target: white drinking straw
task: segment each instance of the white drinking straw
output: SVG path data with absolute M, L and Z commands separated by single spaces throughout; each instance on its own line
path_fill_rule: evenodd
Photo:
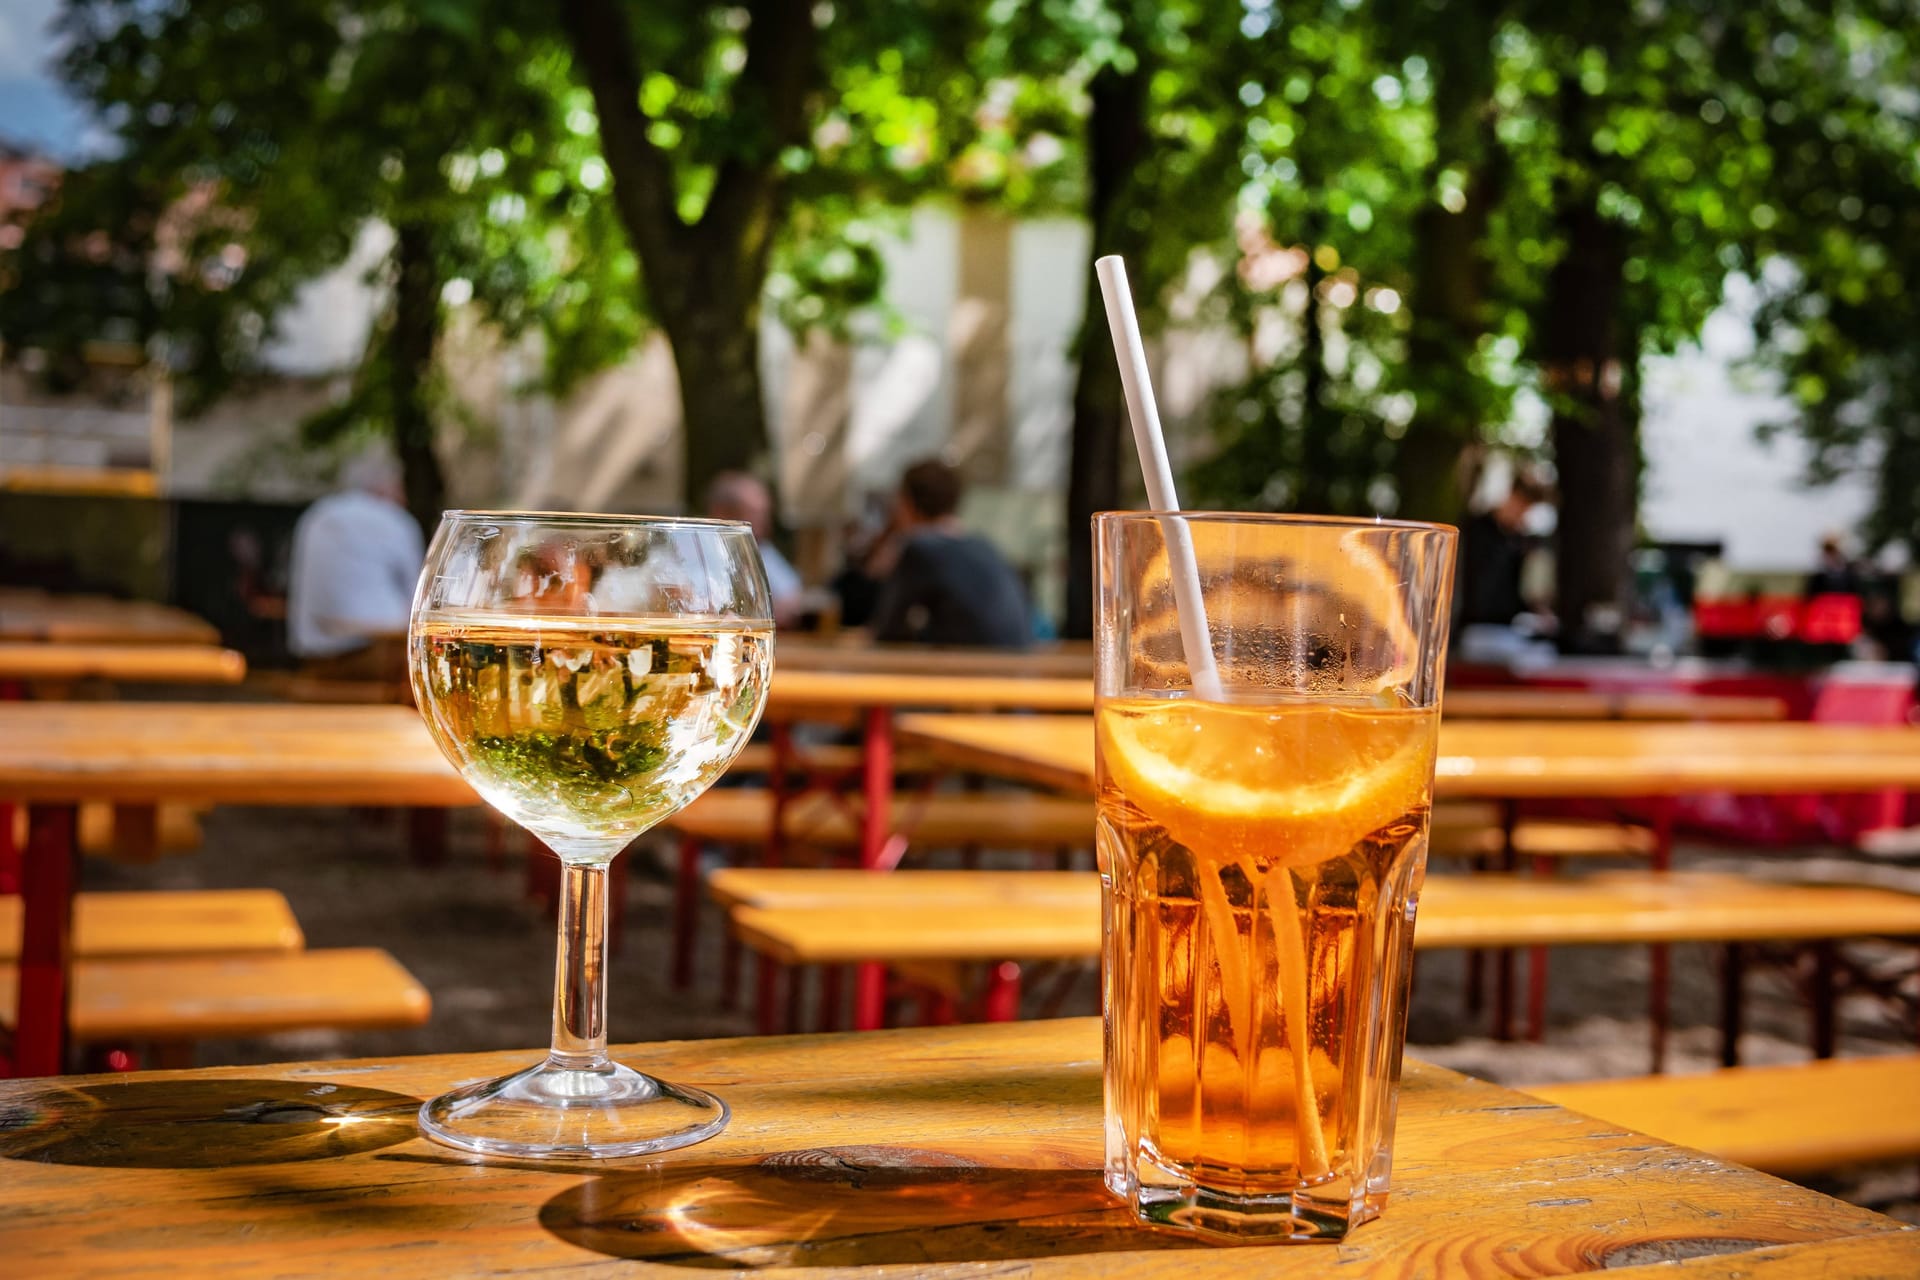
M 1135 442 L 1151 508 L 1174 516 L 1161 519 L 1178 622 L 1195 695 L 1208 700 L 1221 701 L 1224 695 L 1214 661 L 1195 555 L 1187 522 L 1176 517 L 1180 509 L 1123 259 L 1113 254 L 1096 259 L 1094 266 L 1104 299 Z

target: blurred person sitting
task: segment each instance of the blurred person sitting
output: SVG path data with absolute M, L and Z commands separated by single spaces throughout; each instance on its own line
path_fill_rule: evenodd
M 1017 575 L 991 542 L 962 528 L 956 515 L 965 486 L 958 471 L 937 459 L 925 459 L 905 469 L 894 503 L 893 524 L 899 535 L 895 560 L 881 588 L 871 624 L 875 641 L 1022 649 L 1033 639 L 1026 594 Z
M 318 673 L 343 677 L 388 677 L 385 649 L 401 654 L 413 596 L 424 558 L 421 529 L 403 504 L 402 472 L 397 462 L 385 452 L 370 452 L 353 459 L 342 469 L 340 490 L 314 502 L 299 518 L 293 535 L 287 616 L 289 650 Z
M 726 471 L 714 476 L 706 493 L 705 513 L 711 518 L 744 522 L 751 526 L 758 544 L 769 588 L 775 622 L 778 627 L 790 627 L 799 621 L 803 606 L 804 587 L 800 575 L 771 541 L 773 529 L 773 505 L 771 493 L 765 483 L 747 472 Z
M 1847 554 L 1843 537 L 1837 533 L 1828 533 L 1822 538 L 1819 559 L 1815 570 L 1808 579 L 1806 594 L 1810 597 L 1828 594 L 1862 595 L 1863 576 Z
M 1459 596 L 1461 602 L 1459 627 L 1485 626 L 1512 627 L 1518 618 L 1534 616 L 1523 588 L 1523 576 L 1533 540 L 1527 529 L 1528 515 L 1549 496 L 1545 485 L 1532 474 L 1516 473 L 1505 497 L 1499 503 L 1465 521 L 1462 530 Z

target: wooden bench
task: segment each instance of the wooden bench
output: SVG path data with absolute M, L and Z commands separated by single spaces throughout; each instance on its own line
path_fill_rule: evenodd
M 197 811 L 188 805 L 116 805 L 90 801 L 79 806 L 77 840 L 81 853 L 129 862 L 150 862 L 161 854 L 192 851 L 200 847 L 204 838 Z M 15 848 L 25 847 L 27 818 L 24 806 L 0 805 L 0 820 L 11 821 Z
M 1093 804 L 1089 799 L 1003 791 L 971 793 L 895 794 L 891 805 L 898 824 L 913 843 L 936 847 L 1068 850 L 1092 844 Z M 773 830 L 775 806 L 773 792 L 755 788 L 717 788 L 706 793 L 662 824 L 679 834 L 673 945 L 673 982 L 683 988 L 691 982 L 698 924 L 700 855 L 704 845 L 765 846 Z M 785 849 L 822 849 L 843 853 L 859 848 L 860 832 L 854 807 L 816 791 L 793 798 L 785 808 L 782 837 Z M 733 992 L 735 959 L 729 950 L 724 988 Z M 896 838 L 895 861 L 903 847 Z
M 1920 1093 L 1920 1054 L 1818 1061 L 1788 1066 L 1730 1068 L 1702 1075 L 1645 1077 L 1538 1087 L 1526 1090 L 1544 1100 L 1677 1144 L 1780 1175 L 1804 1174 L 1850 1164 L 1920 1157 L 1920 1109 L 1909 1102 Z
M 941 846 L 969 845 L 994 848 L 1083 847 L 1092 844 L 1094 803 L 1089 799 L 1005 791 L 971 793 L 895 794 L 892 811 L 913 842 Z M 682 834 L 715 844 L 764 844 L 773 830 L 774 798 L 771 791 L 757 788 L 717 788 L 702 795 L 662 824 Z M 794 798 L 785 808 L 783 838 L 791 845 L 844 850 L 858 847 L 857 802 L 847 806 L 826 795 L 811 793 Z
M 431 999 L 419 982 L 386 951 L 372 948 L 347 948 L 249 956 L 75 960 L 68 1020 L 73 1039 L 82 1043 L 143 1042 L 174 1044 L 219 1037 L 250 1037 L 304 1029 L 375 1029 L 422 1025 L 430 1015 Z M 13 965 L 0 965 L 0 1023 L 12 1025 L 17 982 Z
M 1521 818 L 1513 824 L 1510 849 L 1503 829 L 1501 807 L 1495 804 L 1456 801 L 1435 804 L 1430 827 L 1430 856 L 1496 861 L 1508 855 L 1517 860 L 1552 860 L 1614 857 L 1640 860 L 1654 857 L 1660 848 L 1656 834 L 1646 826 L 1597 820 Z
M 304 936 L 284 896 L 273 890 L 85 892 L 76 896 L 72 939 L 75 956 L 81 959 L 265 954 L 302 951 Z M 16 960 L 20 952 L 21 900 L 16 896 L 0 896 L 0 961 Z
M 923 872 L 755 871 L 741 869 L 715 876 L 727 898 L 733 934 L 754 952 L 788 966 L 872 963 L 930 965 L 1095 957 L 1100 945 L 1098 877 L 1086 872 L 1047 884 L 1030 872 L 961 872 L 919 885 Z M 1686 943 L 1821 942 L 1860 937 L 1920 937 L 1920 896 L 1876 888 L 1766 883 L 1712 873 L 1619 871 L 1562 880 L 1490 875 L 1427 877 L 1414 940 L 1417 949 Z M 1737 967 L 1729 981 L 1728 1035 L 1737 1038 Z
M 860 768 L 863 760 L 863 748 L 850 744 L 797 745 L 792 754 L 793 772 L 849 773 Z M 774 746 L 767 742 L 754 742 L 744 746 L 727 772 L 731 775 L 767 775 L 773 770 Z M 894 768 L 897 775 L 931 772 L 939 767 L 929 754 L 908 749 L 895 754 Z

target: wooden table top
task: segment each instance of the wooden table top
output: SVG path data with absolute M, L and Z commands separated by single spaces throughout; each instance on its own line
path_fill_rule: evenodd
M 714 873 L 714 899 L 732 907 L 735 931 L 758 950 L 791 964 L 838 964 L 877 960 L 924 961 L 1073 959 L 1097 956 L 1101 937 L 1099 878 L 1093 872 L 898 872 L 880 877 L 862 871 L 734 868 Z M 1495 875 L 1428 875 L 1422 892 L 1415 931 L 1416 949 L 1699 942 L 1789 941 L 1873 937 L 1920 937 L 1920 896 L 1874 887 L 1778 884 L 1713 873 L 1624 871 L 1561 879 Z
M 1775 721 L 1785 719 L 1788 709 L 1783 699 L 1761 696 L 1706 695 L 1686 693 L 1622 693 L 1588 690 L 1528 689 L 1471 689 L 1449 690 L 1443 697 L 1443 714 L 1455 719 L 1714 721 Z
M 1092 676 L 1094 662 L 1091 644 L 1063 644 L 1016 650 L 934 647 L 921 645 L 882 644 L 782 633 L 777 640 L 777 661 L 783 673 L 802 670 L 910 675 L 982 675 L 1009 678 L 1053 677 L 1087 679 Z
M 17 590 L 0 593 L 0 640 L 75 643 L 217 645 L 220 635 L 212 625 L 184 610 L 151 602 L 118 600 L 106 597 L 56 595 Z
M 1920 1262 L 1920 1234 L 1862 1208 L 1416 1061 L 1407 1063 L 1396 1141 L 1395 1191 L 1383 1217 L 1336 1246 L 1225 1248 L 1138 1227 L 1101 1186 L 1100 1040 L 1095 1018 L 848 1035 L 647 1044 L 618 1052 L 636 1066 L 717 1090 L 734 1108 L 733 1122 L 716 1140 L 642 1164 L 489 1163 L 427 1143 L 413 1128 L 419 1101 L 462 1081 L 499 1074 L 534 1059 L 524 1052 L 0 1082 L 0 1245 L 12 1274 L 224 1277 L 553 1275 L 632 1278 L 742 1267 L 829 1280 L 860 1275 L 1075 1278 L 1283 1276 L 1286 1280 L 1541 1277 L 1608 1271 L 1613 1280 L 1798 1279 L 1908 1275 Z
M 1435 797 L 1642 797 L 1720 791 L 1761 794 L 1865 792 L 1887 788 L 1920 789 L 1920 731 L 1905 727 L 1855 726 L 1798 722 L 1740 724 L 1443 721 L 1435 781 Z M 900 720 L 900 739 L 959 767 L 1073 791 L 1094 790 L 1094 734 L 1092 717 L 916 714 Z
M 434 744 L 411 706 L 216 703 L 43 703 L 0 704 L 0 798 L 47 802 L 101 800 L 131 803 L 171 801 L 272 805 L 464 805 L 479 802 Z
M 403 706 L 144 702 L 0 704 L 0 799 L 147 802 L 178 800 L 239 804 L 465 805 L 477 799 L 432 744 L 416 712 Z M 1920 734 L 1909 730 L 1787 723 L 1739 725 L 1598 723 L 1592 724 L 1460 722 L 1443 726 L 1435 793 L 1444 796 L 1551 796 L 1676 794 L 1715 789 L 1780 793 L 1861 791 L 1893 786 L 1920 788 Z M 902 735 L 953 763 L 1079 792 L 1092 790 L 1092 721 L 1086 716 L 912 715 L 902 719 Z
M 768 699 L 767 716 L 777 719 L 874 709 L 938 708 L 959 711 L 1017 710 L 1090 712 L 1094 699 L 1091 679 L 807 670 L 789 670 L 780 666 L 780 653 L 776 645 L 776 668 Z
M 46 643 L 0 641 L 0 680 L 45 681 L 108 680 L 117 682 L 221 685 L 238 683 L 246 676 L 245 658 L 238 652 L 205 645 L 158 644 Z

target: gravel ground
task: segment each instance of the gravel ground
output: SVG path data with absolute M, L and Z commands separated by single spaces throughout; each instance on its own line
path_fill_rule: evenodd
M 206 815 L 204 848 L 142 868 L 89 859 L 83 875 L 88 888 L 272 887 L 287 894 L 312 947 L 379 946 L 390 950 L 431 990 L 435 1009 L 428 1025 L 407 1031 L 301 1034 L 201 1046 L 203 1065 L 484 1050 L 543 1044 L 550 1019 L 553 923 L 548 912 L 525 898 L 518 837 L 508 838 L 505 866 L 487 867 L 487 824 L 478 811 L 453 814 L 448 860 L 438 867 L 421 867 L 408 858 L 404 822 L 392 811 L 224 809 Z M 1434 953 L 1421 959 L 1410 1021 L 1410 1052 L 1447 1066 L 1510 1085 L 1639 1074 L 1647 1067 L 1646 950 L 1638 948 L 1570 948 L 1553 951 L 1548 1034 L 1542 1043 L 1496 1041 L 1463 1006 L 1464 958 Z M 750 1034 L 751 1011 L 723 1008 L 717 989 L 719 921 L 710 911 L 703 923 L 703 982 L 691 993 L 674 992 L 666 977 L 667 926 L 671 902 L 663 846 L 631 854 L 625 944 L 610 969 L 610 1029 L 616 1042 Z M 1863 861 L 1835 851 L 1809 850 L 1738 857 L 1707 849 L 1682 849 L 1679 864 L 1769 875 L 1864 880 L 1920 891 L 1920 858 Z M 1674 949 L 1672 1070 L 1705 1070 L 1717 1064 L 1717 981 L 1709 948 Z M 1747 1063 L 1792 1062 L 1806 1058 L 1807 1020 L 1803 1005 L 1783 976 L 1755 974 L 1749 978 L 1748 1027 L 1742 1054 Z M 1906 1167 L 1842 1171 L 1811 1185 L 1920 1222 L 1920 1179 Z M 1912 1030 L 1875 1007 L 1859 1002 L 1843 1010 L 1842 1054 L 1891 1052 L 1912 1047 Z M 1057 1010 L 1064 1015 L 1098 1011 L 1091 974 L 1074 981 Z

